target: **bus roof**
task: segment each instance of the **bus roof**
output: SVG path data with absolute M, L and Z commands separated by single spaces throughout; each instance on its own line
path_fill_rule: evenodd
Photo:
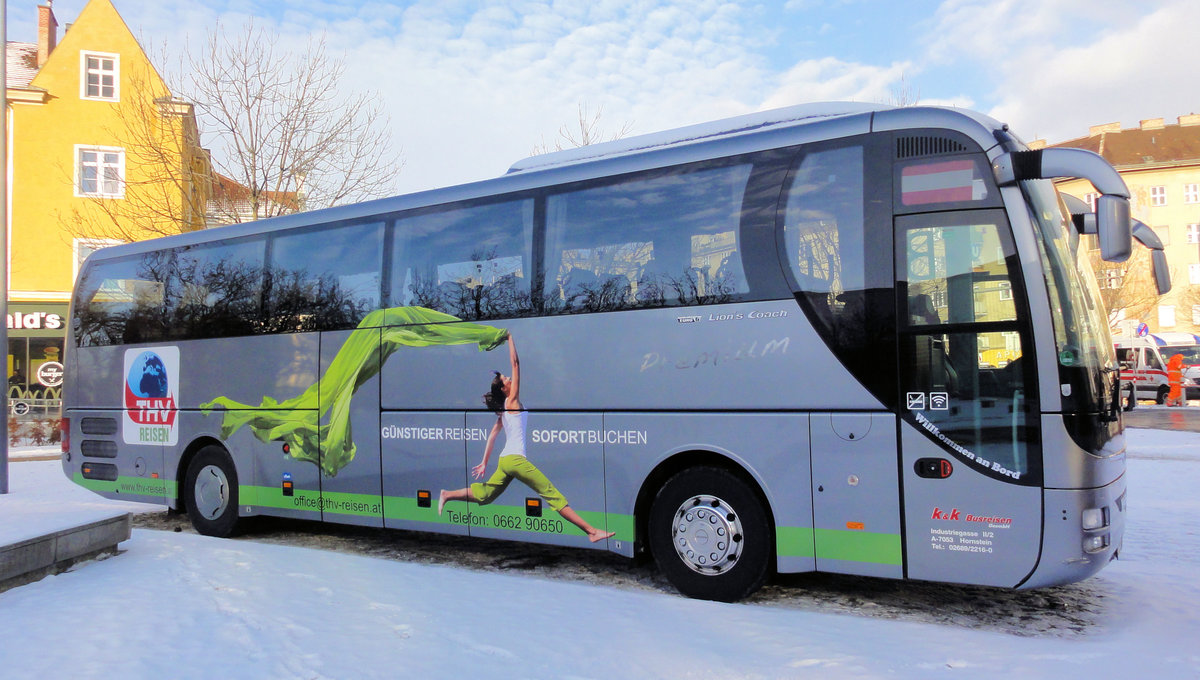
M 600 159 L 760 131 L 775 127 L 805 124 L 832 118 L 891 109 L 888 105 L 851 102 L 823 102 L 805 104 L 759 112 L 668 130 L 532 156 L 513 164 L 507 172 L 514 173 L 591 161 Z
M 178 247 L 342 220 L 368 219 L 380 214 L 415 209 L 615 175 L 642 170 L 875 131 L 935 128 L 960 131 L 975 139 L 986 150 L 997 143 L 992 133 L 1003 126 L 994 120 L 971 110 L 946 107 L 893 107 L 882 104 L 843 102 L 798 105 L 537 156 L 518 162 L 504 175 L 469 183 L 277 217 L 107 247 L 92 255 L 104 259 L 146 252 L 168 247 Z

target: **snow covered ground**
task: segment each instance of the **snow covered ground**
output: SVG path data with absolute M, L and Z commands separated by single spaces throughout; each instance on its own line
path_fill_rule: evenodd
M 0 593 L 0 678 L 445 678 L 794 678 L 1200 678 L 1200 493 L 1200 433 L 1130 429 L 1129 512 L 1122 559 L 1081 584 L 1028 592 L 819 576 L 788 577 L 743 604 L 722 604 L 683 599 L 654 581 L 479 569 L 465 564 L 430 564 L 243 539 L 220 541 L 185 532 L 136 529 L 119 556 L 78 565 L 68 572 Z M 23 523 L 45 502 L 92 511 L 120 506 L 143 512 L 156 507 L 108 502 L 66 481 L 56 462 L 25 461 L 18 451 L 9 467 L 11 494 L 0 497 L 0 523 Z M 600 559 L 593 553 L 578 550 L 582 562 Z

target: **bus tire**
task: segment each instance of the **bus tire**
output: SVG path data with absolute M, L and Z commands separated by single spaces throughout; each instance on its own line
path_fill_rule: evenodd
M 227 537 L 236 535 L 240 524 L 238 514 L 238 482 L 236 470 L 227 452 L 219 446 L 209 445 L 201 449 L 192 460 L 187 469 L 183 491 L 185 507 L 190 520 L 196 531 L 204 536 Z
M 1165 385 L 1160 385 L 1156 393 L 1156 402 L 1158 405 L 1162 405 L 1166 403 L 1167 398 L 1169 394 L 1169 387 Z
M 774 537 L 763 503 L 748 484 L 727 470 L 713 467 L 693 467 L 675 474 L 659 490 L 651 506 L 648 526 L 649 544 L 657 566 L 680 592 L 689 597 L 729 602 L 744 598 L 762 586 L 770 576 Z

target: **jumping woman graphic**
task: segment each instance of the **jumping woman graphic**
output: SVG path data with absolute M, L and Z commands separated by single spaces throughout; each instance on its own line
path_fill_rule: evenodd
M 520 365 L 513 337 L 509 334 L 507 340 L 510 352 L 511 378 L 496 372 L 489 391 L 484 397 L 484 402 L 498 417 L 488 437 L 481 463 L 472 468 L 473 477 L 478 480 L 484 476 L 498 435 L 503 429 L 506 439 L 497 463 L 497 470 L 485 482 L 473 484 L 466 488 L 451 491 L 445 490 L 440 491 L 438 510 L 440 516 L 447 501 L 463 501 L 487 505 L 502 493 L 515 477 L 535 491 L 564 518 L 586 533 L 592 543 L 613 536 L 615 532 L 607 532 L 591 526 L 570 507 L 565 497 L 535 465 L 526 458 L 525 434 L 528 415 L 519 399 Z

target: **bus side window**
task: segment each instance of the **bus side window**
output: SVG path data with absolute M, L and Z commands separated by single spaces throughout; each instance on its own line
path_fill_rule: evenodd
M 725 303 L 740 299 L 748 290 L 737 247 L 743 197 L 752 166 L 750 164 L 661 173 L 554 195 L 547 201 L 546 277 L 543 306 L 546 314 L 596 312 L 635 308 Z
M 177 250 L 173 276 L 179 277 L 178 285 L 168 282 L 168 332 L 170 337 L 185 338 L 231 337 L 262 332 L 261 298 L 265 245 L 265 238 L 255 237 L 233 241 L 222 241 Z
M 382 221 L 280 233 L 272 239 L 270 263 L 266 273 L 266 321 L 270 332 L 291 332 L 353 328 L 369 313 L 380 307 L 383 231 Z
M 533 199 L 519 199 L 499 203 L 459 206 L 446 210 L 397 219 L 395 228 L 389 305 L 417 306 L 443 312 L 464 320 L 479 320 L 528 316 L 534 313 L 532 301 L 532 261 Z
M 895 312 L 891 267 L 892 263 L 891 243 L 887 237 L 867 237 L 866 194 L 874 189 L 866 185 L 864 178 L 865 148 L 859 144 L 842 145 L 836 147 L 806 151 L 791 170 L 786 190 L 780 246 L 794 292 L 829 347 L 860 380 L 874 384 L 878 355 L 893 351 L 894 335 L 891 327 Z
M 76 292 L 74 327 L 78 346 L 98 346 L 163 340 L 166 333 L 166 304 L 164 280 L 168 279 L 168 272 L 175 271 L 173 253 L 168 251 L 99 262 L 87 271 Z

